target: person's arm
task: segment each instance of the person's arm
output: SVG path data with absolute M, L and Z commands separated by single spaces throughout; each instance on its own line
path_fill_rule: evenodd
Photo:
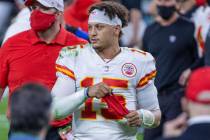
M 106 84 L 102 83 L 95 84 L 95 85 L 85 89 L 75 92 L 75 81 L 72 79 L 68 78 L 60 78 L 62 77 L 58 78 L 52 90 L 53 104 L 53 109 L 54 119 L 60 119 L 64 118 L 69 115 L 70 115 L 75 111 L 85 102 L 87 98 L 93 98 L 91 97 L 101 98 L 105 96 L 107 94 L 111 93 L 111 88 L 109 88 Z
M 191 44 L 193 52 L 195 62 L 194 60 L 194 62 L 190 67 L 191 70 L 194 70 L 200 67 L 204 66 L 204 57 L 203 56 L 199 56 L 198 53 L 199 52 L 197 44 L 195 38 L 193 38 L 193 40 Z
M 85 91 L 83 90 L 80 91 L 75 93 L 75 81 L 72 79 L 68 78 L 63 78 L 59 77 L 56 82 L 52 90 L 53 104 L 53 108 L 52 108 L 54 116 L 54 119 L 59 119 L 64 118 L 69 115 L 73 113 L 87 98 L 86 94 L 85 96 Z
M 128 124 L 131 126 L 142 126 L 147 128 L 151 128 L 159 126 L 161 117 L 161 112 L 159 108 L 159 104 L 157 96 L 157 90 L 154 84 L 154 79 L 156 75 L 155 63 L 153 57 L 149 54 L 147 54 L 146 62 L 144 66 L 143 73 L 144 73 L 142 77 L 140 79 L 137 85 L 137 96 L 138 106 L 138 110 L 132 112 L 127 115 L 126 117 L 128 120 Z
M 159 126 L 161 118 L 161 112 L 159 106 L 159 104 L 157 96 L 157 91 L 156 87 L 155 87 L 153 82 L 150 83 L 143 88 L 145 89 L 140 89 L 139 88 L 137 98 L 138 96 L 139 108 L 141 108 L 137 111 L 140 116 L 141 116 L 143 121 L 142 120 L 142 125 L 145 127 L 149 128 L 153 128 Z
M 207 35 L 205 45 L 205 50 L 204 54 L 205 66 L 210 66 L 210 30 L 209 28 Z
M 149 52 L 148 43 L 150 38 L 150 34 L 149 25 L 145 30 L 145 31 L 143 35 L 142 42 L 142 50 Z
M 78 108 L 78 106 L 82 104 L 84 101 L 85 100 L 84 91 L 82 91 L 77 94 L 74 92 L 76 91 L 75 84 L 75 77 L 74 73 L 75 59 L 76 56 L 75 56 L 74 52 L 77 52 L 77 49 L 69 49 L 66 47 L 60 51 L 60 52 L 59 56 L 56 61 L 56 67 L 55 65 L 56 71 L 57 81 L 52 89 L 53 105 L 53 109 L 52 107 L 54 118 L 55 119 L 59 119 L 64 118 L 69 115 Z
M 141 14 L 139 10 L 140 9 L 136 9 L 134 8 L 130 10 L 130 12 L 131 22 L 133 26 L 132 37 L 130 41 L 128 46 L 133 47 L 136 45 L 138 45 L 138 44 L 140 40 L 138 37 L 138 33 L 140 28 L 140 23 L 139 25 L 141 18 Z
M 77 62 L 75 58 L 79 55 L 79 49 L 81 49 L 78 45 L 78 47 L 73 46 L 73 47 L 69 46 L 62 49 L 56 61 L 56 70 L 57 80 L 52 90 L 53 104 L 53 110 L 54 118 L 57 119 L 61 119 L 66 117 L 67 116 L 72 114 L 75 110 L 79 108 L 88 97 L 94 97 L 99 98 L 103 97 L 107 94 L 111 93 L 111 89 L 107 85 L 103 83 L 99 83 L 85 89 L 76 92 L 76 77 L 74 69 Z
M 130 22 L 132 26 L 133 24 L 133 28 L 131 32 L 132 32 L 131 39 L 129 42 L 128 46 L 130 47 L 139 46 L 139 42 L 142 41 L 138 38 L 138 34 L 140 27 L 141 29 L 139 22 L 140 24 L 141 18 L 141 2 L 138 0 L 121 0 L 121 3 L 127 8 L 128 8 L 130 15 Z
M 200 67 L 204 66 L 204 56 L 199 57 L 198 52 L 198 47 L 196 42 L 196 38 L 195 40 L 194 36 L 190 37 L 192 38 L 192 40 L 190 44 L 189 43 L 190 48 L 188 49 L 191 49 L 194 59 L 194 63 L 192 63 L 192 65 L 188 68 L 182 72 L 179 78 L 179 81 L 178 81 L 180 85 L 184 86 L 186 85 L 190 75 L 191 75 L 191 72 L 196 69 Z M 192 30 L 194 30 L 193 28 Z
M 126 117 L 128 121 L 128 125 L 133 126 L 142 126 L 146 128 L 153 128 L 159 126 L 161 118 L 161 112 L 159 108 L 159 105 L 157 97 L 157 91 L 155 86 L 153 85 L 149 85 L 149 86 L 145 88 L 142 90 L 138 90 L 138 94 L 137 96 L 139 104 L 139 109 L 128 114 Z

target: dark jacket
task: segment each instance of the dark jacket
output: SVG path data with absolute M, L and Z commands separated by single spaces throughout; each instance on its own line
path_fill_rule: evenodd
M 180 137 L 174 138 L 164 138 L 159 140 L 210 140 L 210 123 L 200 123 L 198 124 L 194 124 L 189 126 L 186 130 Z

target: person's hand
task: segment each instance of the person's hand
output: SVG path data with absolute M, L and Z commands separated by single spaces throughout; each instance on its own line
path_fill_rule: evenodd
M 141 125 L 142 121 L 140 116 L 137 111 L 133 111 L 131 112 L 124 117 L 127 119 L 127 125 L 133 127 L 137 127 Z
M 175 119 L 167 122 L 164 125 L 164 130 L 163 134 L 165 138 L 176 137 L 180 136 L 186 128 L 187 124 L 187 117 L 186 113 L 183 113 Z
M 102 82 L 97 84 L 96 84 L 90 87 L 89 86 L 88 96 L 91 97 L 101 98 L 107 95 L 107 94 L 111 94 L 112 90 L 109 86 Z
M 192 71 L 190 70 L 192 69 L 186 69 L 186 70 L 182 72 L 181 76 L 179 78 L 179 84 L 183 86 L 185 86 L 187 82 Z

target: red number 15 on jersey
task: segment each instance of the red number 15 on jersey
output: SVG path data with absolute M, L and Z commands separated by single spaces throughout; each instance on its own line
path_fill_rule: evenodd
M 92 98 L 90 98 L 86 100 L 84 109 L 85 110 L 81 111 L 81 119 L 84 120 L 96 120 L 97 118 L 97 113 L 102 116 L 106 119 L 113 120 L 117 120 L 124 119 L 120 116 L 116 115 L 112 109 L 108 108 L 100 108 L 102 109 L 98 112 L 94 110 L 93 101 L 94 99 Z M 120 88 L 127 89 L 128 87 L 128 80 L 117 79 L 111 78 L 103 78 L 103 80 L 102 81 L 112 88 Z M 83 79 L 81 83 L 81 87 L 88 87 L 93 85 L 94 83 L 94 78 L 90 77 L 86 77 L 88 78 Z M 124 106 L 126 105 L 126 101 L 123 95 L 118 95 L 120 94 L 116 95 L 116 96 L 120 103 Z M 105 104 L 105 102 L 102 98 L 101 100 L 101 104 Z

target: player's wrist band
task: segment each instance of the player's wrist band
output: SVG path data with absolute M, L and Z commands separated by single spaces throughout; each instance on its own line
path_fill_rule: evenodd
M 87 87 L 86 89 L 85 87 L 84 94 L 85 92 L 85 97 L 88 98 L 90 98 L 89 93 L 88 95 L 89 89 L 89 87 Z
M 140 116 L 140 117 L 142 121 L 142 126 L 148 128 L 153 127 L 155 122 L 155 117 L 153 113 L 151 111 L 143 109 L 141 109 L 137 111 Z

